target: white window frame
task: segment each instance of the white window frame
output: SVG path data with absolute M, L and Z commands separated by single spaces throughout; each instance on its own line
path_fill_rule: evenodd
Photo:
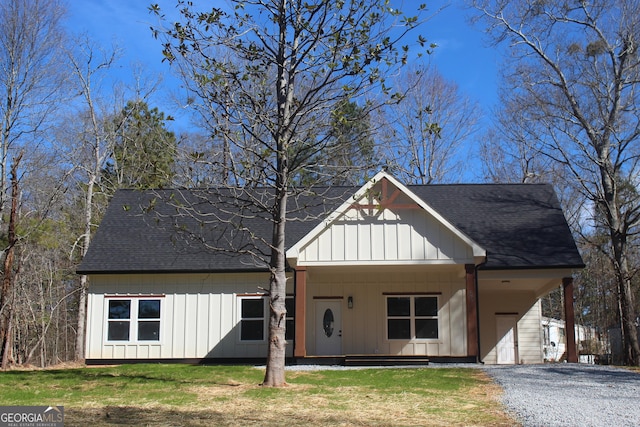
M 387 294 L 384 299 L 385 339 L 389 341 L 432 342 L 439 342 L 441 335 L 441 323 L 439 314 L 440 312 L 440 296 L 431 294 Z M 389 338 L 389 319 L 408 319 L 410 322 L 410 338 Z M 435 319 L 437 322 L 437 337 L 433 338 L 416 338 L 416 319 Z M 397 316 L 389 316 L 388 311 L 388 302 L 389 298 L 409 298 L 410 302 L 410 311 L 409 315 Z M 415 311 L 415 298 L 436 298 L 436 307 L 437 307 L 435 316 L 416 316 Z
M 104 327 L 104 341 L 111 344 L 122 343 L 156 344 L 162 342 L 163 320 L 164 313 L 163 302 L 164 296 L 153 295 L 145 296 L 126 296 L 105 296 L 104 301 L 105 322 Z M 109 323 L 115 321 L 129 321 L 129 340 L 109 340 Z M 109 309 L 111 301 L 129 301 L 130 305 L 129 319 L 109 319 Z M 144 340 L 138 339 L 139 328 L 139 324 L 146 322 L 159 322 L 158 340 Z M 139 318 L 139 309 L 140 301 L 159 301 L 160 318 Z

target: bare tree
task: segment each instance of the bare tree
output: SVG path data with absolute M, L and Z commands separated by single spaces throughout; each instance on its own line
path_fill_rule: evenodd
M 174 166 L 175 174 L 174 181 L 175 185 L 183 187 L 212 187 L 220 184 L 222 175 L 213 160 L 223 156 L 223 149 L 213 140 L 204 133 L 200 132 L 187 132 L 180 135 L 176 153 L 176 160 Z
M 0 3 L 0 211 L 2 213 L 6 200 L 8 170 L 7 166 L 11 161 L 11 153 L 17 145 L 24 144 L 25 136 L 30 135 L 33 141 L 33 134 L 41 130 L 59 104 L 61 85 L 64 81 L 61 64 L 60 48 L 63 44 L 64 36 L 60 22 L 64 14 L 64 8 L 59 0 L 7 0 Z
M 390 71 L 406 62 L 408 46 L 402 47 L 399 41 L 420 22 L 417 17 L 405 16 L 387 3 L 358 0 L 330 1 L 253 0 L 249 1 L 231 1 L 229 10 L 215 8 L 202 12 L 194 10 L 192 1 L 178 1 L 182 21 L 156 31 L 165 37 L 165 57 L 182 68 L 184 77 L 195 84 L 202 99 L 211 104 L 210 119 L 218 132 L 215 136 L 223 141 L 222 158 L 228 163 L 218 163 L 228 187 L 233 185 L 235 200 L 250 201 L 252 208 L 237 207 L 234 217 L 238 222 L 244 211 L 255 215 L 256 209 L 271 220 L 272 226 L 271 238 L 263 242 L 267 251 L 252 251 L 270 271 L 268 297 L 270 309 L 267 367 L 263 384 L 268 387 L 285 385 L 285 306 L 286 284 L 285 233 L 289 198 L 296 193 L 292 178 L 306 168 L 321 176 L 315 160 L 318 152 L 336 150 L 335 138 L 331 138 L 331 113 L 343 99 L 364 99 L 374 90 L 394 95 L 385 79 Z M 155 5 L 150 9 L 160 16 L 160 7 Z M 240 230 L 247 228 L 237 223 Z M 417 43 L 425 44 L 420 37 Z
M 158 89 L 157 79 L 142 80 L 134 73 L 135 87 L 131 89 L 117 85 L 105 89 L 103 81 L 116 65 L 122 50 L 115 45 L 107 49 L 98 46 L 86 36 L 80 36 L 66 53 L 75 87 L 80 95 L 74 126 L 69 126 L 61 137 L 66 143 L 65 160 L 74 167 L 74 176 L 83 191 L 82 211 L 83 215 L 81 235 L 74 246 L 79 246 L 80 259 L 86 255 L 95 229 L 102 212 L 114 190 L 113 183 L 108 181 L 110 171 L 116 175 L 115 186 L 121 185 L 127 181 L 118 180 L 126 170 L 130 177 L 145 173 L 132 171 L 133 167 L 123 161 L 123 145 L 116 149 L 117 143 L 127 139 L 127 145 L 138 147 L 135 166 L 146 170 L 149 176 L 154 171 L 166 181 L 169 175 L 170 160 L 150 162 L 150 156 L 162 156 L 157 151 L 146 146 L 152 142 L 151 133 L 158 131 L 156 136 L 170 136 L 167 150 L 173 155 L 173 135 L 164 129 L 164 115 L 152 109 L 153 119 L 137 117 L 141 110 L 133 106 L 142 106 L 147 110 L 147 99 Z M 76 360 L 84 359 L 86 311 L 87 276 L 81 275 L 79 287 L 76 347 Z M 109 163 L 121 162 L 110 169 Z M 134 99 L 127 105 L 126 97 Z M 152 129 L 144 127 L 153 123 Z M 160 183 L 156 180 L 151 185 Z M 137 183 L 127 182 L 133 186 Z M 140 129 L 134 130 L 139 125 Z
M 456 84 L 445 79 L 435 67 L 414 66 L 405 70 L 396 79 L 396 87 L 405 94 L 402 102 L 387 106 L 381 113 L 381 136 L 384 142 L 386 162 L 396 175 L 409 183 L 426 184 L 458 180 L 464 161 L 461 148 L 470 135 L 476 131 L 481 112 L 478 105 L 469 98 L 461 93 Z
M 590 219 L 593 226 L 603 226 L 609 237 L 607 249 L 615 273 L 625 353 L 625 364 L 640 365 L 640 348 L 638 340 L 632 278 L 635 273 L 629 262 L 630 242 L 637 232 L 640 218 L 640 194 L 624 189 L 637 185 L 640 126 L 640 67 L 638 53 L 640 4 L 634 0 L 560 2 L 541 0 L 533 1 L 475 0 L 471 3 L 479 10 L 496 42 L 508 41 L 513 60 L 506 65 L 510 95 L 515 105 L 527 110 L 527 119 L 537 122 L 537 130 L 530 137 L 539 152 L 561 165 L 571 177 L 574 184 L 594 208 Z
M 17 309 L 25 302 L 17 297 L 16 283 L 20 266 L 19 245 L 25 231 L 19 229 L 20 175 L 27 173 L 26 160 L 17 168 L 24 153 L 35 158 L 53 121 L 55 109 L 63 98 L 61 89 L 65 81 L 62 71 L 59 50 L 65 40 L 60 21 L 65 13 L 62 4 L 56 0 L 8 0 L 0 4 L 0 211 L 9 222 L 4 224 L 7 240 L 3 253 L 3 277 L 0 298 L 0 336 L 3 368 L 14 362 L 14 329 Z M 6 181 L 11 178 L 11 212 L 5 212 L 9 188 Z M 13 162 L 11 174 L 6 167 Z
M 511 90 L 505 89 L 500 92 L 501 107 L 494 112 L 493 119 L 493 126 L 486 133 L 480 143 L 480 158 L 482 162 L 484 173 L 484 178 L 492 182 L 519 182 L 523 183 L 540 182 L 558 182 L 556 178 L 561 172 L 562 166 L 540 152 L 537 143 L 538 135 L 544 132 L 539 122 L 530 116 L 528 108 L 522 108 L 521 99 L 511 99 Z
M 75 121 L 79 127 L 69 129 L 73 136 L 68 137 L 76 142 L 69 145 L 68 157 L 71 164 L 75 165 L 77 178 L 86 189 L 84 194 L 82 235 L 79 240 L 81 257 L 86 256 L 95 224 L 95 195 L 102 172 L 111 153 L 114 139 L 113 130 L 109 128 L 110 120 L 116 113 L 112 103 L 101 104 L 100 96 L 95 93 L 100 85 L 100 80 L 104 73 L 112 68 L 119 55 L 119 49 L 115 48 L 107 51 L 98 48 L 86 37 L 81 37 L 73 50 L 66 53 L 82 100 L 79 115 L 80 120 Z M 87 276 L 80 276 L 76 347 L 75 354 L 76 360 L 84 360 L 84 350 L 86 310 Z
M 37 363 L 42 366 L 73 358 L 73 353 L 76 324 L 70 325 L 67 320 L 74 319 L 77 308 L 73 305 L 77 290 L 69 284 L 77 281 L 74 271 L 74 260 L 70 260 L 68 255 L 77 229 L 77 204 L 69 189 L 69 176 L 71 165 L 64 162 L 64 157 L 58 149 L 61 144 L 33 148 L 20 164 L 20 181 L 19 204 L 17 212 L 17 247 L 15 259 L 14 288 L 16 292 L 13 353 L 15 364 Z M 49 140 L 55 140 L 52 133 Z

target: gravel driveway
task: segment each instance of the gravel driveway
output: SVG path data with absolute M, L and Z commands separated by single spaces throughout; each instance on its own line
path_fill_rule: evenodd
M 551 364 L 545 365 L 487 366 L 482 367 L 504 390 L 503 403 L 525 427 L 584 426 L 604 426 L 608 427 L 629 426 L 640 426 L 640 375 L 621 368 L 579 364 Z

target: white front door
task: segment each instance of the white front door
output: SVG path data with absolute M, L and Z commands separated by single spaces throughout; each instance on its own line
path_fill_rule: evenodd
M 498 341 L 496 349 L 497 353 L 497 364 L 516 364 L 516 344 L 515 340 L 516 326 L 516 316 L 496 316 L 497 326 L 497 335 Z
M 342 301 L 338 300 L 317 300 L 315 308 L 316 310 L 316 325 L 315 329 L 316 341 L 316 351 L 317 355 L 342 355 L 342 332 L 341 315 Z

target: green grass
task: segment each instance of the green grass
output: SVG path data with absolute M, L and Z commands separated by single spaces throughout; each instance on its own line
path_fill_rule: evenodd
M 168 405 L 182 405 L 197 401 L 197 395 L 188 391 L 193 385 L 219 385 L 234 381 L 259 383 L 263 374 L 258 370 L 245 367 L 219 367 L 213 368 L 204 366 L 141 364 L 102 368 L 81 368 L 56 370 L 10 371 L 0 374 L 0 405 L 81 405 L 88 401 L 118 404 L 129 404 L 131 394 L 138 400 L 155 402 Z
M 17 370 L 0 373 L 0 405 L 63 405 L 65 409 L 65 425 L 251 425 L 346 425 L 514 425 L 514 421 L 506 416 L 496 398 L 500 391 L 479 369 L 396 369 L 330 370 L 287 373 L 288 387 L 275 389 L 258 386 L 263 377 L 263 370 L 245 366 L 205 366 L 150 364 L 138 364 L 113 367 L 57 369 L 24 371 Z

